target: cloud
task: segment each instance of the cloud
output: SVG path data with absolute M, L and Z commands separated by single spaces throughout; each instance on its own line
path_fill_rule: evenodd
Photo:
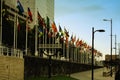
M 102 6 L 96 5 L 91 5 L 89 6 L 85 6 L 80 8 L 80 11 L 87 12 L 100 11 L 104 9 Z

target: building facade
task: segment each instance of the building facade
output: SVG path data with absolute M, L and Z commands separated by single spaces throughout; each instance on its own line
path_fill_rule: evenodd
M 105 55 L 105 61 L 110 61 L 111 59 L 111 55 Z M 112 55 L 112 60 L 114 60 L 119 59 L 119 55 Z
M 46 17 L 50 17 L 49 18 L 51 22 L 54 21 L 54 0 L 19 0 L 21 4 L 22 5 L 24 10 L 24 14 L 26 14 L 27 16 L 28 8 L 30 8 L 30 12 L 31 10 L 33 17 L 32 15 L 33 21 L 31 24 L 31 28 L 34 28 L 32 27 L 36 24 L 37 20 L 37 10 L 39 12 L 43 19 L 44 18 L 46 21 Z M 2 1 L 6 1 L 4 2 L 13 8 L 15 8 L 17 11 L 17 6 L 16 8 L 17 4 L 17 0 L 4 0 Z

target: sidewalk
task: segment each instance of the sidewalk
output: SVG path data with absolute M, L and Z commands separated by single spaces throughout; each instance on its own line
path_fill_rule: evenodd
M 104 70 L 105 72 L 104 68 L 99 68 L 101 69 L 95 69 L 94 72 L 94 80 L 114 80 L 114 74 L 111 78 L 111 76 L 105 77 L 103 75 Z M 79 80 L 91 80 L 91 71 L 86 71 L 82 72 L 71 74 L 71 77 L 75 78 Z

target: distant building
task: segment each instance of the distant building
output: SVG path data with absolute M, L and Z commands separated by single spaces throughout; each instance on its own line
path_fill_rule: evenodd
M 111 59 L 111 55 L 105 55 L 105 61 L 110 61 Z M 112 60 L 118 59 L 119 57 L 119 55 L 112 55 Z

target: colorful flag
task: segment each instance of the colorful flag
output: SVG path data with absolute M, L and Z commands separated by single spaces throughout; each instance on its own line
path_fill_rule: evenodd
M 66 29 L 65 27 L 64 29 L 65 35 L 69 37 L 69 33 Z
M 79 42 L 79 46 L 82 46 L 83 42 L 81 39 Z
M 37 12 L 38 24 L 44 28 L 45 30 L 46 25 L 43 19 L 38 11 Z
M 67 35 L 65 41 L 66 47 L 68 47 L 68 37 Z
M 49 30 L 50 26 L 50 20 L 48 16 L 47 17 L 47 27 Z
M 40 27 L 38 27 L 39 34 L 38 35 L 39 37 L 43 36 L 43 29 Z
M 48 34 L 49 39 L 51 37 L 53 37 L 53 33 L 51 28 L 50 27 Z
M 65 35 L 64 34 L 60 25 L 59 26 L 59 31 L 61 36 Z
M 17 23 L 18 31 L 20 31 L 20 24 L 18 18 L 17 19 Z
M 72 40 L 73 44 L 76 40 L 76 34 Z
M 23 7 L 20 2 L 21 1 L 17 0 L 17 8 L 19 9 L 19 13 L 23 13 L 24 11 Z
M 29 18 L 31 22 L 33 21 L 32 16 L 32 14 L 30 8 L 28 6 L 28 12 Z
M 79 47 L 79 37 L 76 42 L 76 47 Z
M 59 31 L 60 35 L 59 33 L 60 41 L 60 43 L 63 43 L 64 41 L 64 33 L 60 25 L 59 26 Z
M 52 28 L 55 33 L 59 32 L 57 30 L 57 28 L 55 22 L 52 23 Z

